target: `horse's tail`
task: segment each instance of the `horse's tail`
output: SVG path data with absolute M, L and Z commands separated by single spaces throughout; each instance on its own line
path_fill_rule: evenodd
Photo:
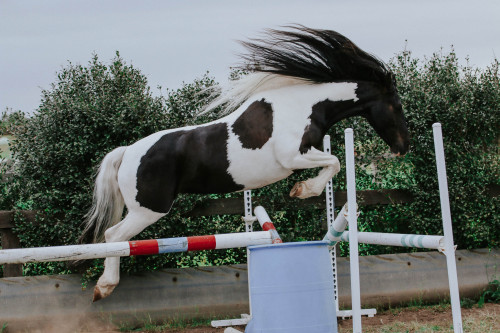
M 122 161 L 123 155 L 127 147 L 119 147 L 106 155 L 102 161 L 96 178 L 92 206 L 85 218 L 85 228 L 79 240 L 80 243 L 96 242 L 102 242 L 104 239 L 104 231 L 121 220 L 124 207 L 124 201 L 118 185 L 117 175 Z

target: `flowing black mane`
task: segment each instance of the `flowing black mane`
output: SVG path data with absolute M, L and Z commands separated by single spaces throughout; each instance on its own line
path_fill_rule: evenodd
M 317 83 L 341 81 L 365 81 L 378 83 L 384 86 L 391 86 L 393 82 L 391 72 L 382 61 L 362 50 L 347 38 L 335 31 L 327 30 L 312 29 L 299 25 L 293 25 L 289 31 L 272 29 L 266 30 L 266 39 L 252 39 L 248 42 L 241 42 L 250 53 L 241 56 L 253 71 L 271 73 L 298 78 Z

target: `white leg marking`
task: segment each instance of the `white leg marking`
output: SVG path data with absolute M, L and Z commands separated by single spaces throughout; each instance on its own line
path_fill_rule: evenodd
M 141 232 L 145 228 L 153 223 L 166 214 L 155 213 L 151 212 L 146 213 L 134 211 L 128 213 L 126 217 L 120 222 L 114 226 L 106 230 L 105 235 L 106 242 L 115 242 L 126 241 Z M 94 296 L 93 301 L 97 301 L 110 295 L 119 282 L 120 276 L 120 257 L 110 257 L 105 259 L 104 266 L 105 266 L 103 274 L 99 279 L 94 290 Z

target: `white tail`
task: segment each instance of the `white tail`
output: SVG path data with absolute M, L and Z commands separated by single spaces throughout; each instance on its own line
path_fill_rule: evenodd
M 106 155 L 102 161 L 96 178 L 92 206 L 85 218 L 85 228 L 80 240 L 83 241 L 88 237 L 92 237 L 93 242 L 102 242 L 104 239 L 104 231 L 121 220 L 124 207 L 124 201 L 118 185 L 117 174 L 121 164 L 124 153 L 127 147 L 119 147 Z

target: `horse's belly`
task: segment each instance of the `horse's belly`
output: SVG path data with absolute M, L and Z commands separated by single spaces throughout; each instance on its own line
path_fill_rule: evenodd
M 245 190 L 260 188 L 270 184 L 274 183 L 283 179 L 294 173 L 290 171 L 280 168 L 272 169 L 268 168 L 257 171 L 258 176 L 250 178 L 251 177 L 245 177 L 248 179 L 244 182 Z
M 242 148 L 232 151 L 230 145 L 229 146 L 228 153 L 230 165 L 228 171 L 236 183 L 241 184 L 247 189 L 253 189 L 262 187 L 278 181 L 287 177 L 293 173 L 290 169 L 286 169 L 282 165 L 278 163 L 272 149 L 270 144 L 255 150 Z

